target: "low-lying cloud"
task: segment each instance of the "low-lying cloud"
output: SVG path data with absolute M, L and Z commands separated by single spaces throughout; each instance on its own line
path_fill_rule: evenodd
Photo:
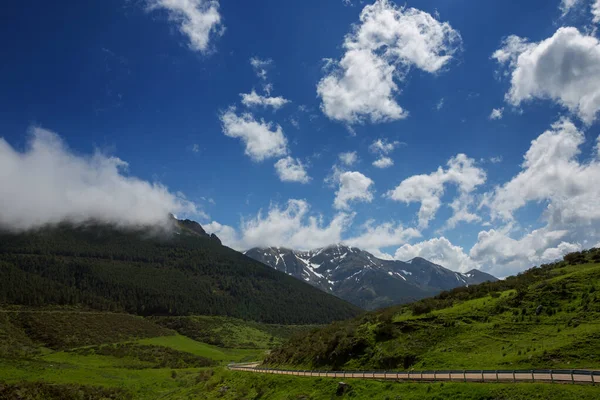
M 136 226 L 165 224 L 170 213 L 199 214 L 196 206 L 181 195 L 172 193 L 160 183 L 152 183 L 126 175 L 128 164 L 123 160 L 97 152 L 90 156 L 76 154 L 70 150 L 57 134 L 38 127 L 30 129 L 30 138 L 25 150 L 21 152 L 12 147 L 5 139 L 0 137 L 0 188 L 0 226 L 5 229 L 21 231 L 63 222 L 82 223 L 93 220 L 120 226 Z

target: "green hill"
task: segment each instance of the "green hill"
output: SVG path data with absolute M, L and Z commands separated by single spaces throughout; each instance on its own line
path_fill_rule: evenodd
M 123 312 L 145 316 L 154 315 L 221 315 L 269 323 L 290 324 L 324 323 L 349 318 L 360 314 L 360 309 L 260 263 L 222 245 L 216 236 L 208 236 L 196 222 L 175 220 L 173 230 L 153 231 L 146 229 L 125 230 L 99 224 L 75 227 L 66 224 L 33 232 L 14 234 L 6 232 L 0 234 L 0 304 L 15 304 L 35 307 L 51 305 L 77 305 L 96 310 Z
M 563 261 L 531 269 L 521 274 L 502 281 L 455 289 L 409 305 L 394 307 L 370 313 L 348 321 L 338 322 L 299 337 L 272 351 L 265 362 L 271 365 L 282 365 L 306 368 L 339 369 L 501 369 L 536 368 L 600 368 L 600 249 L 568 254 Z

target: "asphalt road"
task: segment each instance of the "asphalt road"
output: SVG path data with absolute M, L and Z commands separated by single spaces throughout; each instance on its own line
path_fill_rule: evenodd
M 373 371 L 296 371 L 260 368 L 260 363 L 248 363 L 244 364 L 232 364 L 228 366 L 230 370 L 258 373 L 263 373 L 284 375 L 354 379 L 399 380 L 421 381 L 425 382 L 444 381 L 471 382 L 527 382 L 550 383 L 593 384 L 600 383 L 600 372 L 588 370 L 546 370 L 524 371 L 451 371 L 428 371 L 395 372 Z

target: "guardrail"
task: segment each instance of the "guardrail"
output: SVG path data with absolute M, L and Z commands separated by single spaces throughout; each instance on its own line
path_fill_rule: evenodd
M 588 370 L 555 370 L 551 369 L 543 370 L 442 370 L 408 371 L 399 372 L 393 371 L 321 371 L 299 370 L 273 369 L 260 367 L 258 362 L 241 364 L 229 364 L 228 368 L 235 371 L 311 377 L 322 377 L 352 379 L 367 379 L 434 382 L 439 381 L 472 382 L 525 382 L 550 383 L 593 384 L 600 383 L 600 371 Z

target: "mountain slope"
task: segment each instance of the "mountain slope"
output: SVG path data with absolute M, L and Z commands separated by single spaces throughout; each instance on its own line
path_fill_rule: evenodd
M 583 368 L 596 369 L 600 367 L 600 348 L 597 344 L 600 337 L 600 295 L 600 249 L 567 255 L 564 261 L 539 267 L 501 281 L 457 288 L 409 305 L 391 307 L 387 309 L 369 313 L 356 319 L 333 324 L 292 340 L 269 354 L 267 364 L 300 367 L 304 369 L 315 368 L 348 369 L 498 369 Z
M 282 323 L 320 323 L 348 318 L 356 315 L 361 311 L 354 306 L 272 269 L 220 244 L 218 238 L 206 234 L 199 224 L 189 221 L 174 221 L 172 229 L 162 231 L 145 228 L 125 230 L 99 224 L 76 227 L 65 224 L 33 232 L 14 234 L 6 232 L 0 233 L 0 303 L 35 306 L 51 304 L 68 305 L 82 305 L 99 310 L 122 311 L 142 315 L 223 315 L 263 322 Z
M 365 309 L 374 309 L 396 304 L 406 303 L 430 296 L 455 287 L 480 283 L 487 280 L 493 281 L 497 279 L 480 271 L 471 271 L 467 274 L 454 272 L 421 258 L 416 258 L 408 262 L 380 259 L 367 252 L 356 248 L 338 245 L 310 251 L 295 251 L 290 249 L 273 247 L 267 248 L 256 248 L 246 251 L 246 255 L 287 274 L 295 277 L 346 300 Z

